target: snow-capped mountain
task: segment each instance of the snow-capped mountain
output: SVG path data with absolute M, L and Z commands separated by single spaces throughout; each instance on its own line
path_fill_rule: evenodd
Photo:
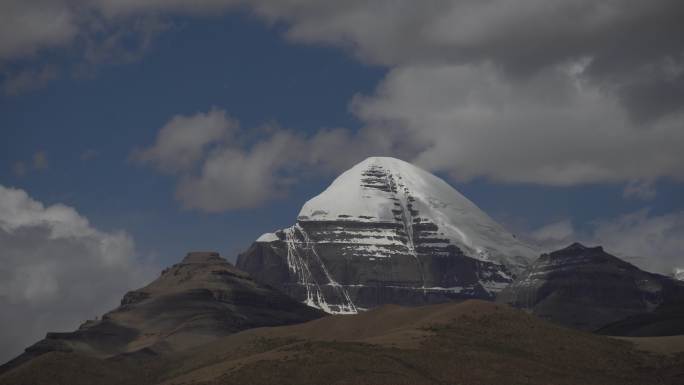
M 520 241 L 443 180 L 411 164 L 394 158 L 370 157 L 340 175 L 324 192 L 305 203 L 292 227 L 262 235 L 248 251 L 239 256 L 237 265 L 258 280 L 279 288 L 305 303 L 332 313 L 354 313 L 361 309 L 388 303 L 417 304 L 440 302 L 456 298 L 491 298 L 511 281 L 538 253 L 536 249 Z

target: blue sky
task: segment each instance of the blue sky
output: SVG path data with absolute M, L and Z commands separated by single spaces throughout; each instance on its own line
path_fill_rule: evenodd
M 191 115 L 214 107 L 223 109 L 247 128 L 274 122 L 281 126 L 311 135 L 323 127 L 343 127 L 356 131 L 364 125 L 349 109 L 353 95 L 371 93 L 388 73 L 388 66 L 367 64 L 336 46 L 303 44 L 285 40 L 282 26 L 270 26 L 245 13 L 231 13 L 215 18 L 175 17 L 167 21 L 172 25 L 138 58 L 130 62 L 97 63 L 84 70 L 78 49 L 56 50 L 31 59 L 35 62 L 57 63 L 60 75 L 40 88 L 2 97 L 0 124 L 5 134 L 0 175 L 3 185 L 24 189 L 34 198 L 46 204 L 62 203 L 75 208 L 101 230 L 123 229 L 134 237 L 139 253 L 158 257 L 162 265 L 173 263 L 187 250 L 204 249 L 218 250 L 231 259 L 261 233 L 291 224 L 304 201 L 318 193 L 334 178 L 336 171 L 302 179 L 285 196 L 266 202 L 259 207 L 213 213 L 183 209 L 173 195 L 175 179 L 129 160 L 132 149 L 152 145 L 159 129 L 174 115 Z M 625 182 L 578 183 L 572 186 L 547 186 L 539 183 L 497 182 L 483 176 L 470 181 L 456 180 L 444 172 L 439 173 L 492 216 L 518 231 L 530 231 L 556 221 L 570 220 L 580 233 L 598 219 L 613 218 L 648 207 L 654 216 L 684 209 L 684 185 L 665 179 L 652 185 L 657 194 L 650 200 L 624 197 Z M 32 170 L 32 158 L 36 152 L 44 152 L 49 163 L 45 170 Z M 13 168 L 22 161 L 28 169 L 24 175 L 18 175 Z

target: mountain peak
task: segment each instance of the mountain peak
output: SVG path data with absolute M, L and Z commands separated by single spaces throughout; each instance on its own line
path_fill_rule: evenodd
M 564 254 L 568 252 L 575 252 L 588 251 L 603 252 L 603 247 L 601 246 L 589 247 L 579 242 L 575 242 L 570 245 L 562 249 L 556 251 L 551 254 Z
M 407 162 L 392 157 L 369 157 L 338 176 L 324 191 L 304 204 L 293 227 L 260 236 L 249 250 L 239 256 L 237 266 L 251 274 L 259 281 L 281 289 L 303 302 L 331 313 L 355 313 L 359 310 L 389 303 L 413 305 L 471 298 L 491 299 L 495 293 L 512 281 L 512 276 L 523 270 L 538 253 L 536 249 L 520 241 L 441 178 Z
M 386 156 L 370 156 L 358 163 L 360 164 L 368 162 L 374 163 L 377 162 L 401 162 L 409 165 L 413 165 L 412 164 L 403 160 L 397 158 Z
M 565 248 L 564 250 L 584 250 L 588 249 L 588 247 L 578 242 L 575 242 Z
M 649 312 L 670 301 L 677 302 L 684 294 L 666 277 L 644 271 L 604 251 L 602 247 L 587 247 L 579 243 L 574 243 L 568 247 L 543 255 L 509 286 L 499 293 L 497 301 L 530 310 L 535 314 L 543 318 L 575 328 L 591 331 L 633 315 Z
M 200 263 L 209 263 L 226 262 L 219 254 L 218 252 L 208 251 L 194 251 L 192 252 L 188 252 L 184 258 L 181 263 L 185 264 Z
M 466 255 L 482 260 L 491 260 L 511 266 L 520 264 L 520 260 L 513 263 L 505 256 L 515 256 L 530 260 L 538 255 L 538 250 L 521 242 L 454 188 L 442 179 L 410 163 L 392 157 L 369 157 L 343 173 L 322 193 L 306 202 L 299 213 L 298 221 L 351 222 L 394 224 L 401 223 L 409 233 L 414 224 L 434 224 L 439 230 L 438 236 L 462 248 Z

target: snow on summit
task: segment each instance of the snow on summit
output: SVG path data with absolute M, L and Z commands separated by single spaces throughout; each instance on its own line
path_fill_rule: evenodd
M 480 260 L 491 260 L 511 266 L 524 264 L 540 254 L 537 249 L 520 241 L 450 185 L 440 178 L 407 162 L 392 157 L 370 157 L 359 163 L 339 176 L 325 191 L 305 203 L 298 216 L 298 221 L 357 221 L 394 223 L 397 219 L 397 208 L 410 208 L 410 212 L 418 215 L 406 224 L 410 227 L 415 221 L 433 223 L 438 226 L 440 235 L 462 248 L 467 255 Z

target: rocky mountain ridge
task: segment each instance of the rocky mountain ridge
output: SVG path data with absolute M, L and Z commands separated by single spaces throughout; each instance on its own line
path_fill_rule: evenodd
M 86 321 L 75 332 L 59 333 L 48 333 L 46 338 L 27 348 L 24 354 L 0 367 L 0 372 L 50 352 L 72 352 L 100 358 L 107 358 L 123 355 L 159 355 L 190 348 L 238 331 L 257 327 L 283 325 L 303 322 L 322 316 L 322 312 L 302 304 L 271 288 L 258 284 L 246 273 L 237 269 L 214 252 L 191 252 L 179 263 L 164 270 L 158 278 L 143 288 L 125 293 L 119 307 L 107 313 L 97 320 Z
M 587 247 L 579 243 L 575 243 L 566 248 L 542 255 L 509 286 L 498 295 L 497 301 L 527 310 L 540 317 L 566 326 L 582 330 L 593 331 L 612 323 L 640 314 L 651 313 L 661 308 L 676 304 L 681 307 L 684 302 L 684 283 L 662 275 L 647 272 L 604 251 L 602 247 Z

